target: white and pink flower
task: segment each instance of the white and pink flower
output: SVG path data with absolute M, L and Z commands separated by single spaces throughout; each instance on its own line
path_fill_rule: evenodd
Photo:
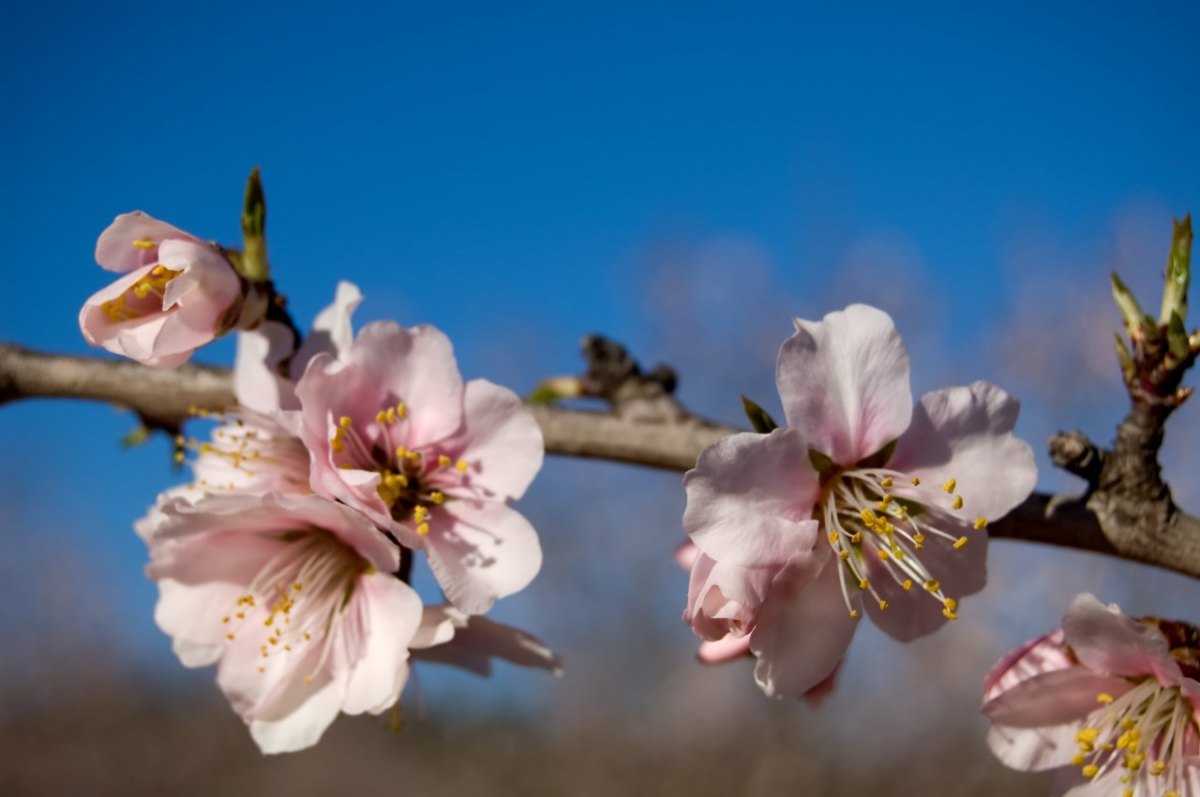
M 97 240 L 96 260 L 103 268 L 124 275 L 89 298 L 80 312 L 80 329 L 88 342 L 156 368 L 174 368 L 186 361 L 194 350 L 239 324 L 244 306 L 244 283 L 222 252 L 189 234 L 138 211 L 119 215 Z
M 187 667 L 218 664 L 218 683 L 262 750 L 268 753 L 293 751 L 314 745 L 338 714 L 379 713 L 395 705 L 407 678 L 409 647 L 421 624 L 422 604 L 416 593 L 394 574 L 401 568 L 399 549 L 357 512 L 315 496 L 288 494 L 260 496 L 237 494 L 206 497 L 194 503 L 180 498 L 161 505 L 148 516 L 151 560 L 147 572 L 161 590 L 155 617 L 160 627 L 173 638 L 173 649 Z
M 466 614 L 448 603 L 425 607 L 420 626 L 410 646 L 413 661 L 454 666 L 481 676 L 490 676 L 493 660 L 502 660 L 523 667 L 547 670 L 556 676 L 562 676 L 562 659 L 539 639 L 514 627 L 499 623 L 482 616 Z
M 766 434 L 735 434 L 706 449 L 684 480 L 688 501 L 682 524 L 701 553 L 693 565 L 685 618 L 704 641 L 748 638 L 758 683 L 769 696 L 798 697 L 827 682 L 843 657 L 864 610 L 890 635 L 904 642 L 929 633 L 957 616 L 958 600 L 981 589 L 985 583 L 986 525 L 1016 507 L 1033 489 L 1037 475 L 1030 447 L 1012 434 L 1019 404 L 997 387 L 982 382 L 930 392 L 914 405 L 909 382 L 909 357 L 890 318 L 880 310 L 854 304 L 817 322 L 796 320 L 796 333 L 781 346 L 776 375 L 787 424 Z
M 1188 624 L 1152 618 L 1133 619 L 1125 616 L 1114 606 L 1105 607 L 1093 595 L 1078 595 L 1064 616 L 1062 628 L 1022 646 L 999 661 L 985 677 L 982 711 L 992 723 L 987 742 L 997 757 L 1011 768 L 1030 771 L 1058 769 L 1053 794 L 1065 797 L 1200 797 L 1200 630 Z
M 529 583 L 541 566 L 541 550 L 535 530 L 508 502 L 520 498 L 541 466 L 544 446 L 538 424 L 512 391 L 481 379 L 463 383 L 447 336 L 429 325 L 408 329 L 390 322 L 375 322 L 363 328 L 353 342 L 313 354 L 295 388 L 300 414 L 299 433 L 311 455 L 310 484 L 315 493 L 358 509 L 406 548 L 424 551 L 440 585 L 454 606 L 470 614 L 486 613 L 495 599 L 517 592 Z

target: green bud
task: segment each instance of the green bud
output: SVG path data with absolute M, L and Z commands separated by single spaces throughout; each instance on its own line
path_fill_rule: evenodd
M 837 466 L 829 456 L 813 448 L 808 448 L 808 456 L 812 467 L 823 477 L 833 474 L 837 470 Z
M 744 411 L 754 431 L 763 434 L 769 433 L 779 426 L 770 415 L 760 406 L 744 395 L 741 396 Z
M 1131 354 L 1124 338 L 1118 333 L 1114 333 L 1116 348 L 1123 377 L 1126 384 L 1131 386 L 1136 376 L 1136 368 Z
M 145 424 L 139 424 L 121 438 L 121 446 L 128 448 L 132 448 L 140 446 L 147 442 L 150 436 L 150 430 Z
M 1156 330 L 1152 319 L 1143 313 L 1136 299 L 1114 271 L 1111 275 L 1113 297 L 1122 315 L 1126 328 L 1131 336 L 1139 336 L 1145 339 L 1151 339 L 1155 336 Z
M 243 277 L 252 282 L 266 282 L 270 277 L 265 236 L 266 210 L 265 196 L 261 181 L 259 168 L 255 166 L 247 180 L 241 223 L 244 239 L 244 245 L 238 268 Z
M 526 397 L 527 401 L 533 404 L 553 404 L 562 399 L 582 397 L 582 386 L 578 377 L 555 377 L 542 380 Z
M 855 466 L 859 468 L 879 468 L 884 466 L 891 458 L 898 443 L 898 439 L 890 442 L 873 454 L 859 461 Z
M 1189 336 L 1182 319 L 1178 313 L 1172 312 L 1167 327 L 1168 356 L 1167 364 L 1169 368 L 1186 360 L 1190 354 Z
M 1160 323 L 1165 325 L 1169 322 L 1172 313 L 1178 314 L 1181 320 L 1187 317 L 1187 296 L 1190 279 L 1190 254 L 1193 236 L 1190 213 L 1181 221 L 1174 221 L 1172 243 L 1168 256 L 1160 318 Z

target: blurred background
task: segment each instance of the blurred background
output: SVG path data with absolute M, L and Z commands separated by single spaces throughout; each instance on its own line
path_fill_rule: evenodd
M 84 299 L 108 280 L 91 258 L 96 237 L 116 214 L 139 208 L 203 237 L 237 244 L 242 181 L 256 163 L 264 169 L 274 272 L 302 324 L 330 299 L 338 278 L 355 280 L 368 297 L 357 318 L 434 323 L 450 334 L 466 377 L 485 376 L 524 392 L 545 376 L 579 371 L 578 338 L 595 331 L 625 342 L 646 365 L 669 361 L 681 374 L 680 398 L 698 413 L 741 424 L 739 392 L 777 412 L 772 363 L 794 316 L 813 318 L 857 300 L 891 311 L 913 355 L 915 392 L 986 377 L 1023 399 L 1019 430 L 1040 454 L 1042 490 L 1078 490 L 1041 455 L 1049 433 L 1077 427 L 1106 442 L 1126 406 L 1110 341 L 1119 321 L 1108 297 L 1108 271 L 1117 269 L 1154 309 L 1173 217 L 1198 208 L 1196 7 L 1185 3 L 928 4 L 855 3 L 838 10 L 769 3 L 399 4 L 84 3 L 10 4 L 0 34 L 0 237 L 1 339 L 57 352 L 86 353 L 75 319 Z M 1195 582 L 1129 563 L 1003 541 L 993 546 L 988 590 L 964 602 L 961 622 L 907 647 L 863 624 L 833 697 L 818 709 L 763 698 L 746 663 L 709 670 L 694 662 L 695 639 L 680 621 L 686 578 L 671 562 L 684 500 L 678 474 L 553 458 L 520 506 L 541 533 L 547 561 L 533 587 L 499 605 L 494 616 L 537 634 L 565 656 L 564 678 L 502 666 L 489 681 L 425 666 L 405 698 L 401 732 L 376 719 L 341 718 L 314 751 L 263 759 L 205 671 L 182 669 L 151 617 L 157 590 L 142 575 L 146 552 L 129 527 L 161 489 L 181 481 L 163 439 L 126 451 L 118 443 L 135 419 L 104 405 L 42 401 L 0 407 L 0 794 L 449 794 L 1046 795 L 1048 777 L 1008 772 L 988 754 L 977 708 L 982 674 L 1007 649 L 1054 626 L 1073 595 L 1089 590 L 1131 612 L 1200 620 Z M 1199 511 L 1197 407 L 1188 405 L 1172 419 L 1163 458 L 1181 504 Z M 223 340 L 196 359 L 228 365 L 233 343 Z

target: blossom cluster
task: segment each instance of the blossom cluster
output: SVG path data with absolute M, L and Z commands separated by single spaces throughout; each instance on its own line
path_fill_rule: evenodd
M 413 659 L 452 664 L 486 674 L 494 657 L 558 672 L 560 660 L 537 639 L 482 617 L 495 601 L 527 586 L 541 567 L 542 555 L 536 531 L 509 503 L 521 497 L 542 465 L 543 445 L 539 426 L 512 391 L 482 379 L 462 380 L 449 339 L 436 328 L 375 321 L 354 334 L 350 317 L 362 298 L 355 285 L 340 283 L 334 303 L 319 314 L 303 344 L 286 324 L 261 319 L 240 334 L 233 381 L 238 405 L 224 414 L 210 441 L 179 441 L 194 451 L 194 482 L 168 490 L 135 526 L 151 552 L 147 573 L 160 587 L 155 621 L 172 637 L 174 650 L 186 667 L 217 665 L 217 682 L 263 752 L 294 751 L 314 744 L 338 714 L 380 713 L 398 704 Z M 142 213 L 122 215 L 101 237 L 96 253 L 101 264 L 129 275 L 88 302 L 80 318 L 86 336 L 149 365 L 169 368 L 227 328 L 249 295 L 220 251 Z M 409 583 L 418 557 L 427 562 L 447 602 L 426 605 Z

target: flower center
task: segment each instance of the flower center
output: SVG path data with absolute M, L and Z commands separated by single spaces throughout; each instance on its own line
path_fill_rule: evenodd
M 167 284 L 173 279 L 181 274 L 183 270 L 171 270 L 160 264 L 155 266 L 150 272 L 138 280 L 117 298 L 104 302 L 101 306 L 110 321 L 119 322 L 137 319 L 163 310 L 163 299 Z
M 446 489 L 463 486 L 470 464 L 464 459 L 455 460 L 446 454 L 431 450 L 409 449 L 411 425 L 405 403 L 401 401 L 380 410 L 372 423 L 356 425 L 351 416 L 341 416 L 330 439 L 335 465 L 340 468 L 373 471 L 379 474 L 380 480 L 376 488 L 377 495 L 386 504 L 394 520 L 411 523 L 415 533 L 424 536 L 430 532 L 428 517 L 435 507 L 442 506 L 448 499 Z
M 205 474 L 190 486 L 207 490 L 234 489 L 253 487 L 268 481 L 272 484 L 285 484 L 288 491 L 309 492 L 308 453 L 299 439 L 258 427 L 251 416 L 251 424 L 236 415 L 203 411 L 203 416 L 231 420 L 214 431 L 211 442 L 203 442 L 180 435 L 175 438 L 176 462 L 183 463 L 185 448 L 198 455 L 194 464 L 197 475 Z M 201 416 L 201 410 L 191 407 L 190 414 Z
M 950 478 L 939 490 L 922 487 L 920 479 L 887 468 L 855 468 L 837 472 L 824 485 L 822 498 L 814 514 L 823 524 L 830 546 L 843 563 L 839 570 L 839 579 L 844 600 L 852 617 L 859 617 L 850 597 L 853 588 L 869 593 L 882 610 L 890 607 L 868 578 L 868 557 L 873 557 L 886 574 L 907 593 L 916 584 L 941 604 L 944 617 L 957 620 L 957 600 L 944 594 L 940 583 L 922 562 L 919 554 L 928 544 L 944 544 L 960 550 L 969 542 L 968 536 L 951 534 L 934 524 L 939 522 L 952 528 L 969 525 L 976 531 L 984 531 L 987 519 L 979 515 L 972 521 L 954 519 L 952 514 L 964 510 L 964 498 L 956 493 L 957 482 Z
M 1081 767 L 1082 775 L 1092 780 L 1119 769 L 1124 771 L 1119 778 L 1124 787 L 1122 797 L 1157 794 L 1167 797 L 1178 797 L 1186 787 L 1185 779 L 1186 743 L 1198 732 L 1196 720 L 1190 703 L 1177 687 L 1166 687 L 1153 678 L 1147 678 L 1119 697 L 1101 693 L 1096 700 L 1103 706 L 1089 716 L 1088 723 L 1076 736 L 1079 751 L 1072 760 L 1072 765 Z
M 259 650 L 263 660 L 289 654 L 304 644 L 316 640 L 320 642 L 332 636 L 338 628 L 343 610 L 351 598 L 359 575 L 375 569 L 348 546 L 324 531 L 306 529 L 284 532 L 282 538 L 286 544 L 263 565 L 245 593 L 239 597 L 231 611 L 221 619 L 227 628 L 226 639 L 232 642 L 238 634 L 255 633 L 260 621 L 264 640 Z M 320 670 L 332 645 L 325 645 L 314 672 Z M 266 673 L 266 661 L 258 667 L 260 673 Z M 306 682 L 311 682 L 312 674 L 306 676 Z

